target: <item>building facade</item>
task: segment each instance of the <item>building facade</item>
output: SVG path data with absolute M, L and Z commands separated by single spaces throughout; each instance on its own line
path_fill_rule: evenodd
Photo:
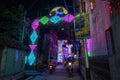
M 109 0 L 79 0 L 80 6 L 80 12 L 85 12 L 89 14 L 90 31 L 90 38 L 87 39 L 86 42 L 88 55 L 89 59 L 89 63 L 91 74 L 91 76 L 92 80 L 100 79 L 111 80 L 111 72 L 110 74 L 111 70 L 109 69 L 111 69 L 110 62 L 109 58 L 111 57 L 108 57 L 112 54 L 113 54 L 114 49 L 112 45 L 113 43 L 112 44 L 112 39 L 109 37 L 111 36 L 108 31 L 111 27 L 111 18 L 110 20 L 111 13 L 110 9 Z M 82 54 L 84 54 L 84 50 L 83 52 Z M 83 61 L 83 65 L 84 67 L 84 63 Z M 81 69 L 84 70 L 84 69 L 85 68 Z M 85 55 L 81 55 L 83 56 Z
M 49 49 L 50 57 L 51 57 L 56 60 L 57 58 L 58 47 L 57 42 L 57 38 L 58 40 L 56 33 L 52 30 L 50 30 L 50 42 Z
M 8 37 L 0 36 L 0 79 L 2 80 L 6 80 L 10 79 L 8 80 L 17 79 L 20 75 L 21 77 L 24 73 L 25 65 L 25 57 L 29 49 L 28 47 L 12 38 L 7 36 Z
M 120 38 L 119 34 L 120 30 L 120 1 L 118 0 L 108 0 L 110 1 L 110 5 L 111 17 L 111 27 L 108 32 L 112 35 L 111 36 L 113 51 L 112 52 L 114 53 L 111 54 L 112 56 L 111 55 L 109 61 L 110 63 L 111 68 L 110 66 L 111 73 L 111 79 L 114 80 L 119 80 L 120 78 L 119 74 L 120 76 L 120 67 L 119 69 L 120 63 Z

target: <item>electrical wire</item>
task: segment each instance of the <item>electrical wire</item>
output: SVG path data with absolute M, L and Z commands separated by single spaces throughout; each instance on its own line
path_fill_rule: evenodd
M 29 10 L 34 7 L 34 5 L 40 0 L 34 0 L 36 1 L 32 2 L 31 6 L 27 7 L 29 8 L 25 10 L 22 14 L 25 14 L 26 15 Z M 14 1 L 15 4 L 18 5 L 17 2 Z
M 69 10 L 67 6 L 66 1 L 64 0 L 64 4 L 66 9 L 67 9 L 68 12 Z
M 75 4 L 74 0 L 72 0 L 73 2 L 73 8 L 74 16 L 76 14 L 75 5 Z
M 40 0 L 35 0 L 33 3 L 26 11 L 27 13 L 37 2 L 38 1 Z
M 76 43 L 75 33 L 76 31 L 76 20 L 74 18 L 74 40 L 75 38 L 74 42 Z M 72 0 L 73 2 L 73 8 L 74 16 L 76 14 L 75 5 L 75 4 L 74 0 Z M 75 48 L 76 48 L 76 47 L 75 46 Z

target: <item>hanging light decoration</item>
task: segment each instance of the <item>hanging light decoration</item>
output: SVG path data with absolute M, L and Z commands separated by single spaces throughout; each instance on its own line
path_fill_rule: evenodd
M 34 63 L 36 59 L 35 52 L 36 51 L 34 51 L 37 46 L 37 44 L 35 44 L 36 41 L 38 37 L 37 31 L 36 31 L 39 25 L 39 20 L 37 19 L 33 21 L 31 26 L 33 30 L 31 36 L 30 34 L 30 39 L 32 43 L 32 44 L 29 45 L 31 51 L 26 59 L 27 59 L 30 66 L 32 66 Z
M 51 22 L 55 24 L 59 22 L 60 20 L 61 22 L 61 17 L 57 16 L 52 16 L 50 19 Z
M 46 23 L 50 20 L 49 19 L 47 16 L 43 16 L 39 21 L 43 24 L 48 24 Z
M 74 17 L 72 14 L 68 14 L 62 18 L 62 20 L 69 23 L 73 21 Z
M 54 8 L 50 11 L 49 15 L 51 16 L 58 15 L 60 16 L 68 14 L 68 12 L 64 7 L 58 6 Z

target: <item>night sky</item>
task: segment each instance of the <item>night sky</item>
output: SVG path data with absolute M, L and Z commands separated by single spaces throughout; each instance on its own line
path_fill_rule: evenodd
M 66 8 L 67 5 L 68 11 L 69 13 L 73 13 L 73 0 L 65 0 L 65 3 L 64 0 L 0 0 L 0 3 L 6 5 L 12 6 L 16 6 L 16 7 L 21 4 L 22 5 L 24 6 L 26 11 L 27 11 L 27 16 L 30 17 L 47 16 L 49 14 L 50 10 L 51 10 L 56 6 L 62 6 Z M 66 6 L 65 4 L 66 1 Z

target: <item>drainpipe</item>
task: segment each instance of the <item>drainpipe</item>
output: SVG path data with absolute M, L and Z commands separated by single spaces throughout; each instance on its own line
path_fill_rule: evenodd
M 88 54 L 87 50 L 86 39 L 83 39 L 84 47 L 85 60 L 85 69 L 86 73 L 85 71 L 86 75 L 86 79 L 88 80 L 91 80 L 91 77 L 89 64 Z

